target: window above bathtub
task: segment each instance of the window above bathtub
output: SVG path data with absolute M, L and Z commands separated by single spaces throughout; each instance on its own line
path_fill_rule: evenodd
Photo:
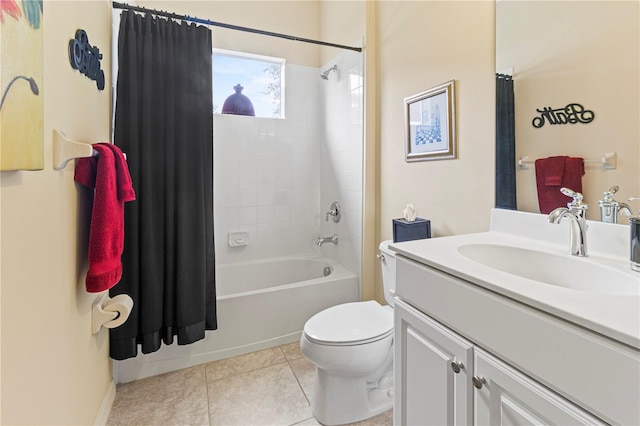
M 214 104 L 213 111 L 218 114 L 222 113 L 223 106 L 228 97 L 236 93 L 240 93 L 250 99 L 256 117 L 271 118 L 284 118 L 285 60 L 281 58 L 271 57 L 221 49 L 213 49 L 213 98 Z

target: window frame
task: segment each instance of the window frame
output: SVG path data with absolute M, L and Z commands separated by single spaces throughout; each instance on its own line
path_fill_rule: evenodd
M 228 57 L 265 62 L 280 65 L 280 116 L 262 116 L 256 115 L 255 118 L 285 119 L 285 81 L 286 60 L 285 58 L 275 57 L 246 52 L 217 48 L 214 47 L 212 53 L 212 63 L 213 63 L 215 55 L 222 55 Z M 214 114 L 225 115 L 220 112 L 214 112 Z M 215 89 L 215 77 L 213 83 L 214 91 Z

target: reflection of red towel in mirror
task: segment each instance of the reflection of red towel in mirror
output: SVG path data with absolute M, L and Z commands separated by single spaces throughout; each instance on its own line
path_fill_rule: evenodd
M 99 292 L 104 291 L 112 287 L 120 281 L 122 274 L 121 256 L 124 248 L 124 202 L 134 200 L 135 196 L 126 162 L 122 153 L 117 146 L 107 143 L 93 144 L 94 150 L 98 152 L 99 156 L 77 159 L 74 180 L 84 186 L 95 189 L 89 239 L 89 269 L 86 279 L 86 291 L 91 292 Z
M 547 214 L 557 207 L 564 207 L 572 200 L 560 192 L 560 187 L 566 187 L 576 192 L 582 192 L 582 176 L 585 172 L 583 158 L 562 156 L 555 156 L 536 160 L 535 164 L 537 189 L 540 213 Z

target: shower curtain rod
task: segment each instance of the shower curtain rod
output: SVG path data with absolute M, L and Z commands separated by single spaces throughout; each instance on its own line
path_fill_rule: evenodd
M 343 45 L 326 42 L 267 31 L 213 21 L 185 15 L 181 15 L 169 12 L 156 10 L 138 6 L 129 5 L 125 3 L 114 2 L 113 7 L 117 9 L 124 9 L 166 17 L 197 23 L 229 29 L 246 32 L 269 36 L 287 39 L 289 40 L 309 43 L 361 52 L 362 48 Z

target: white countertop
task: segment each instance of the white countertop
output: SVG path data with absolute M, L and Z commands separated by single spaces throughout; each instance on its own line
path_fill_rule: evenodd
M 607 294 L 571 289 L 538 282 L 494 269 L 463 256 L 458 250 L 460 246 L 468 244 L 497 244 L 542 251 L 556 255 L 570 257 L 568 231 L 564 227 L 546 223 L 546 216 L 493 210 L 491 232 L 418 240 L 391 244 L 391 248 L 399 254 L 408 258 L 561 318 L 636 348 L 640 350 L 640 295 L 625 295 Z M 617 225 L 590 223 L 587 240 L 592 246 L 589 257 L 582 260 L 614 269 L 637 280 L 640 288 L 640 273 L 630 270 L 628 256 L 622 257 L 625 236 L 628 251 L 628 228 Z M 524 230 L 521 235 L 514 235 L 518 228 L 504 222 L 513 222 L 514 218 Z M 545 233 L 550 229 L 554 237 L 545 239 Z M 560 244 L 556 234 L 563 236 L 564 244 Z M 544 231 L 535 232 L 538 227 Z

